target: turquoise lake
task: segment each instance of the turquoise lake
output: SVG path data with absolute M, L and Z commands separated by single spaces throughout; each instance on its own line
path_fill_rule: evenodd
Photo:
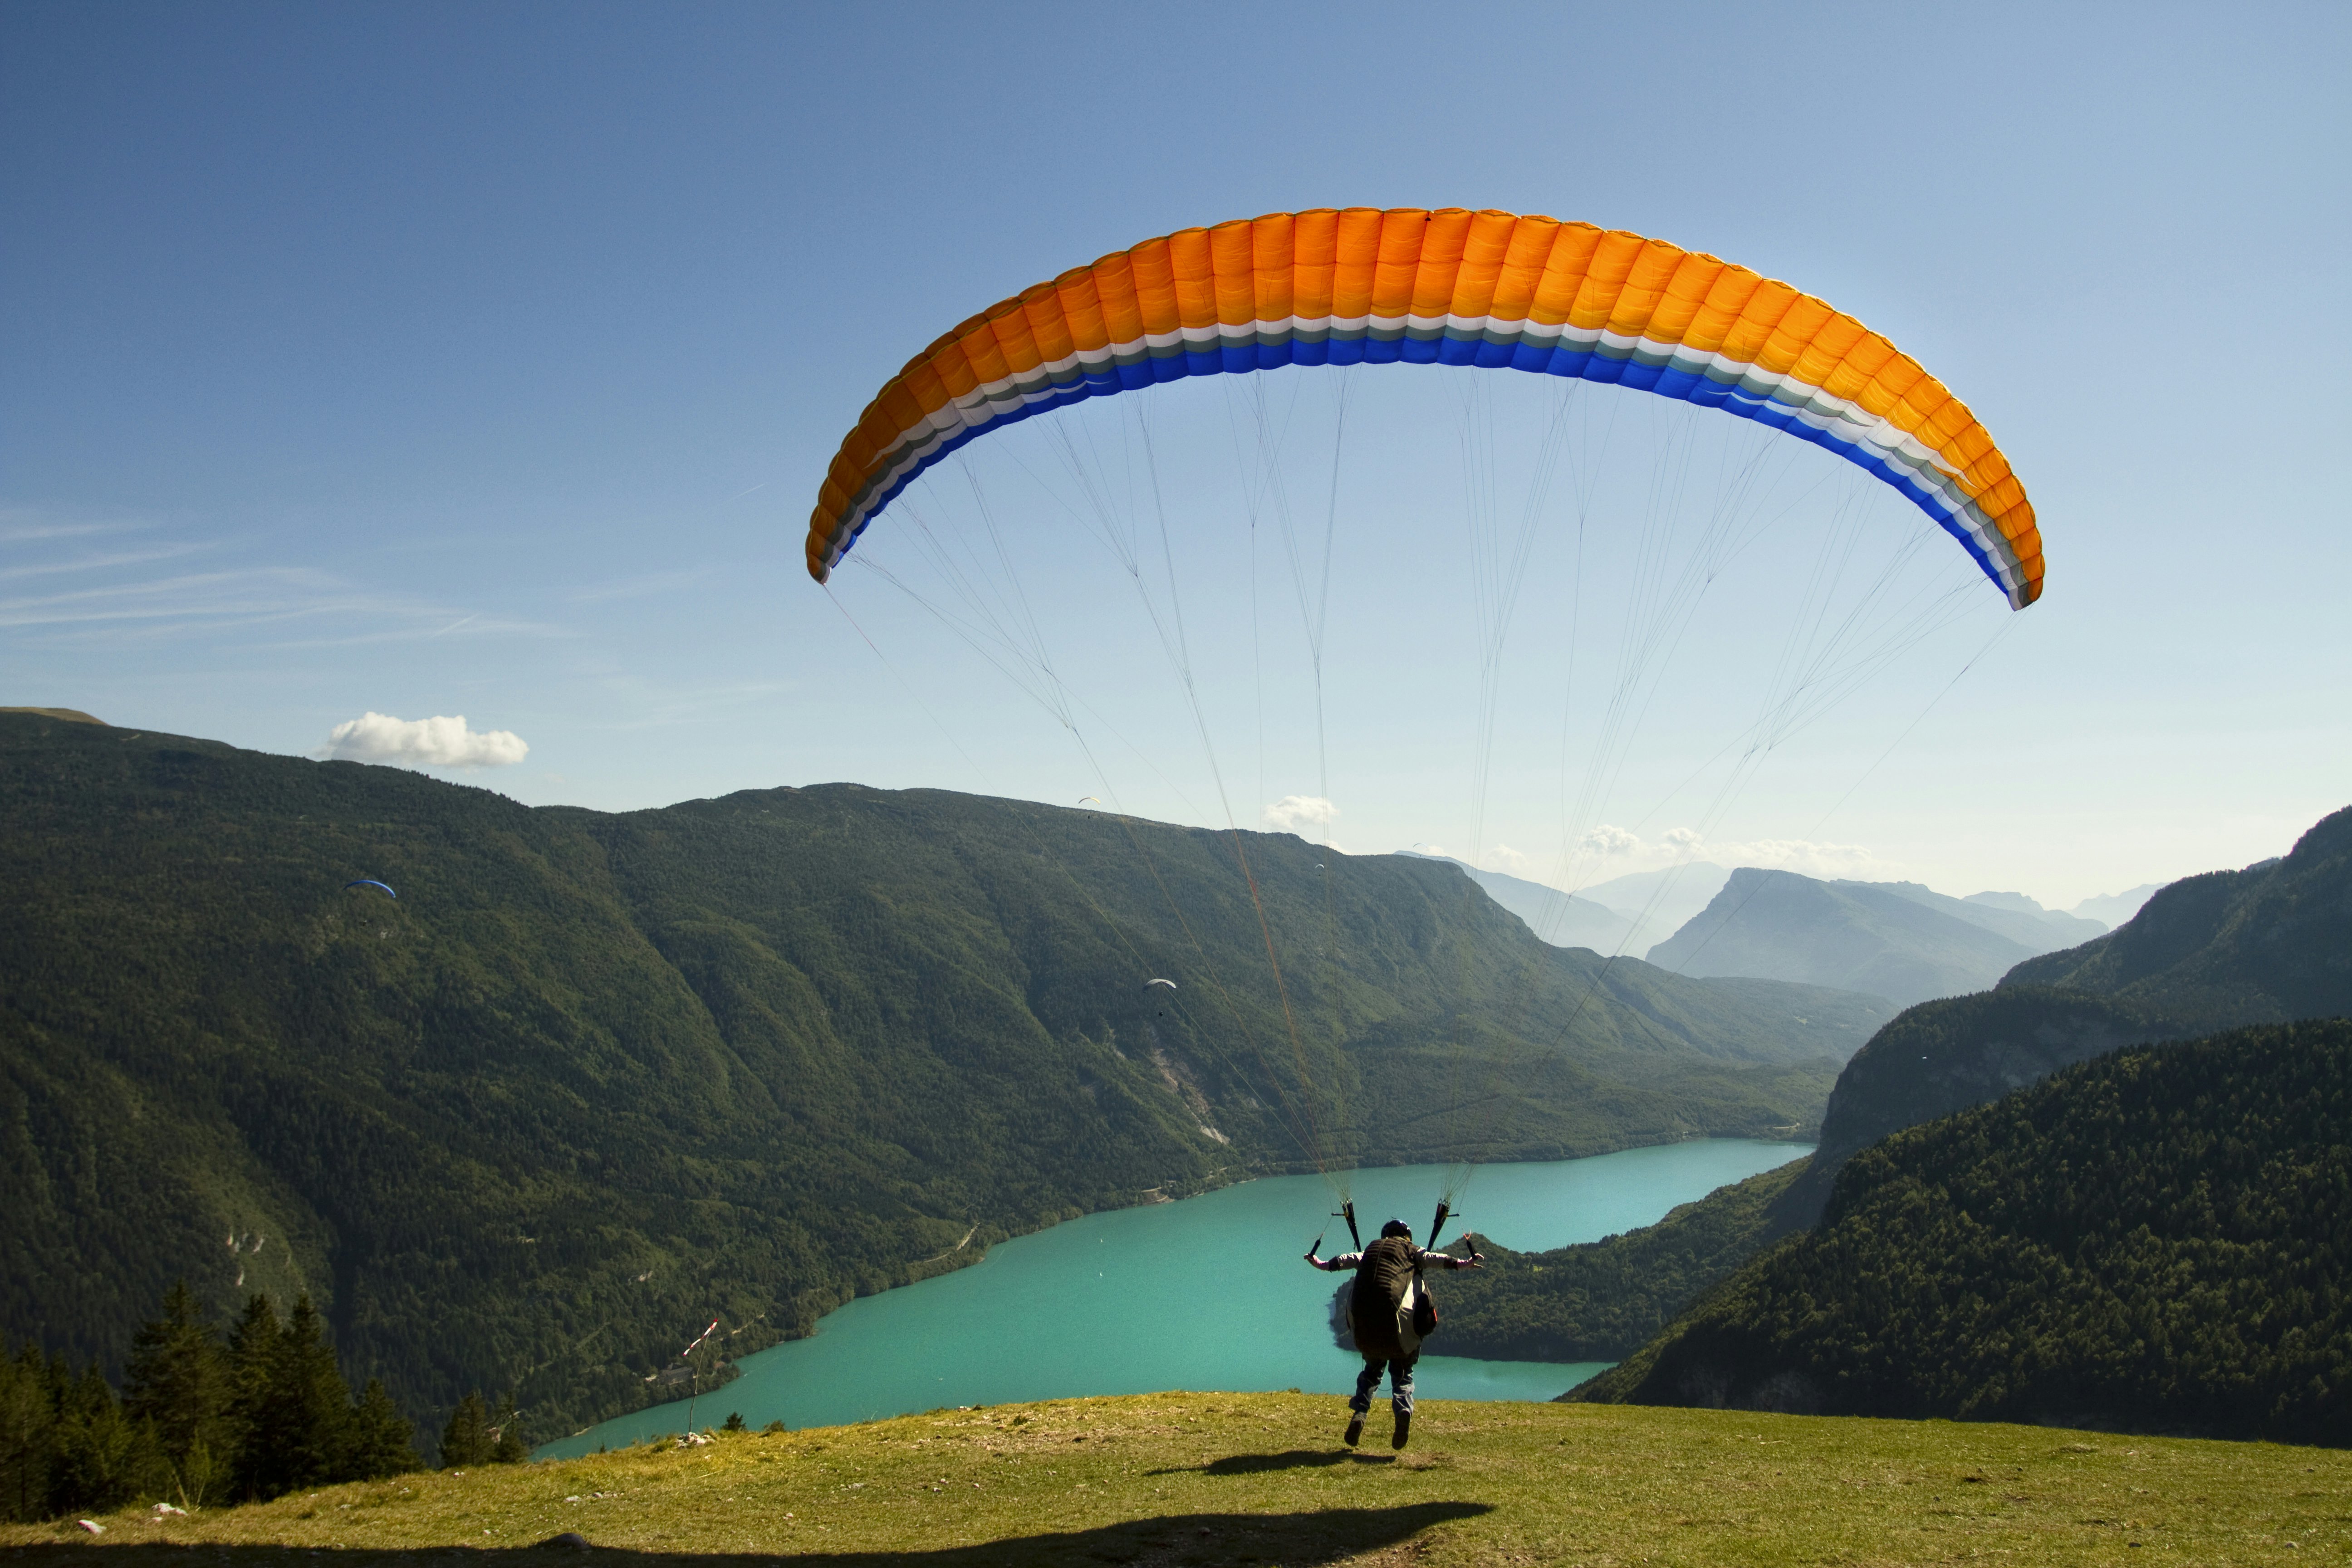
M 1360 1361 L 1331 1345 L 1324 1311 L 1338 1279 L 1308 1268 L 1299 1257 L 1327 1222 L 1326 1257 L 1349 1246 L 1329 1186 L 1318 1176 L 1257 1179 L 1181 1202 L 1100 1213 L 995 1246 L 980 1265 L 851 1302 L 823 1319 L 816 1334 L 745 1357 L 740 1376 L 699 1400 L 693 1424 L 715 1427 L 732 1411 L 755 1428 L 777 1419 L 793 1427 L 835 1425 L 935 1408 L 1168 1390 L 1349 1392 Z M 1663 1145 L 1576 1161 L 1482 1166 L 1457 1198 L 1463 1226 L 1520 1251 L 1593 1240 L 1654 1222 L 1675 1205 L 1810 1152 L 1810 1145 L 1715 1139 Z M 1417 1369 L 1418 1395 L 1436 1399 L 1550 1399 L 1608 1364 L 1492 1362 L 1443 1355 L 1443 1324 Z M 1424 1237 L 1445 1168 L 1415 1166 L 1354 1171 L 1349 1178 L 1366 1237 L 1394 1214 Z M 622 1416 L 536 1450 L 539 1458 L 566 1458 L 685 1429 L 686 1400 Z M 1433 1282 L 1443 1312 L 1445 1275 Z

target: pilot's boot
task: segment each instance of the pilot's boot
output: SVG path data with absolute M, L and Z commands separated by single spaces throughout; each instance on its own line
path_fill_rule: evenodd
M 1400 1412 L 1395 1415 L 1391 1444 L 1393 1449 L 1402 1450 L 1407 1445 L 1412 1417 L 1410 1412 Z
M 1343 1435 L 1343 1442 L 1347 1447 L 1355 1447 L 1361 1438 L 1365 1419 L 1363 1413 L 1353 1413 Z

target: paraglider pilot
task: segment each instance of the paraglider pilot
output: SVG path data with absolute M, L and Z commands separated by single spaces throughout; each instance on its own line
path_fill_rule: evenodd
M 1440 1263 L 1448 1270 L 1482 1266 L 1484 1256 L 1474 1251 L 1465 1258 L 1416 1246 L 1409 1225 L 1393 1217 L 1383 1225 L 1380 1238 L 1361 1250 L 1323 1259 L 1312 1247 L 1304 1256 L 1313 1267 L 1329 1272 L 1353 1270 L 1355 1277 L 1347 1307 L 1348 1327 L 1364 1364 L 1349 1404 L 1351 1414 L 1343 1439 L 1351 1447 L 1360 1441 L 1371 1397 L 1385 1369 L 1391 1386 L 1394 1425 L 1391 1447 L 1402 1450 L 1407 1444 L 1413 1405 L 1413 1369 L 1424 1337 L 1435 1327 L 1435 1312 L 1422 1277 L 1424 1268 Z

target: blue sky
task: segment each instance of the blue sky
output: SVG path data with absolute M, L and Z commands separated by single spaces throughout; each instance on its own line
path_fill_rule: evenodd
M 2352 534 L 2329 465 L 2347 425 L 2347 16 L 2336 7 L 1507 8 L 8 5 L 0 22 L 0 699 L 299 754 L 361 716 L 456 717 L 527 743 L 521 761 L 449 773 L 530 800 L 625 808 L 776 784 L 937 784 L 1255 826 L 1289 796 L 1328 797 L 1333 838 L 1357 852 L 1432 843 L 1538 878 L 1649 868 L 1700 832 L 1703 856 L 2074 900 L 2273 854 L 2352 795 L 2352 620 L 2340 608 Z M 1086 744 L 878 573 L 845 570 L 831 601 L 802 572 L 801 536 L 822 467 L 868 395 L 939 331 L 1027 283 L 1170 228 L 1280 208 L 1351 204 L 1496 206 L 1639 229 L 1787 278 L 1887 332 L 1972 403 L 2024 476 L 2049 542 L 2048 595 L 2011 625 L 1991 592 L 1726 789 L 1706 763 L 1743 733 L 1809 569 L 1848 521 L 1890 550 L 1920 523 L 1808 451 L 1786 477 L 1792 515 L 1689 616 L 1608 788 L 1588 795 L 1649 480 L 1680 450 L 1703 470 L 1746 431 L 1582 400 L 1583 564 L 1559 485 L 1538 514 L 1484 742 L 1463 441 L 1492 432 L 1496 516 L 1521 516 L 1528 438 L 1557 389 L 1397 369 L 1354 378 L 1325 645 L 1323 745 L 1294 578 L 1263 508 L 1254 552 L 1232 451 L 1258 395 L 1213 382 L 1160 399 L 1197 711 L 1115 563 L 1033 480 L 1043 437 L 985 455 L 925 515 L 969 542 L 982 484 L 1038 640 Z M 1295 492 L 1328 485 L 1332 378 L 1265 376 Z M 860 549 L 921 594 L 927 558 L 885 519 Z

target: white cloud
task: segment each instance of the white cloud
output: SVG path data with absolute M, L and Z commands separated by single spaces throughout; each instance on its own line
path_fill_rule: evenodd
M 1502 843 L 1497 843 L 1485 857 L 1486 868 L 1514 875 L 1525 876 L 1536 868 L 1536 857 Z
M 510 731 L 473 731 L 463 715 L 405 721 L 370 710 L 362 717 L 335 726 L 319 757 L 398 765 L 461 768 L 504 766 L 523 761 L 529 750 L 527 743 Z
M 1874 880 L 1896 879 L 1895 868 L 1864 846 L 1790 839 L 1760 839 L 1743 844 L 1706 847 L 1705 858 L 1722 863 L 1791 870 L 1817 878 Z
M 1605 858 L 1635 854 L 1643 847 L 1642 840 L 1631 831 L 1607 824 L 1601 824 L 1586 833 L 1580 842 L 1580 848 Z
M 1340 812 L 1328 798 L 1291 795 L 1263 807 L 1262 819 L 1265 825 L 1276 830 L 1297 833 L 1304 826 L 1328 826 Z
M 1624 828 L 1603 824 L 1583 837 L 1579 848 L 1601 861 L 1622 861 L 1631 868 L 1664 868 L 1699 860 L 1723 866 L 1785 869 L 1817 878 L 1874 880 L 1897 879 L 1901 868 L 1880 859 L 1872 849 L 1861 845 L 1784 838 L 1714 842 L 1690 827 L 1675 827 L 1651 842 Z

